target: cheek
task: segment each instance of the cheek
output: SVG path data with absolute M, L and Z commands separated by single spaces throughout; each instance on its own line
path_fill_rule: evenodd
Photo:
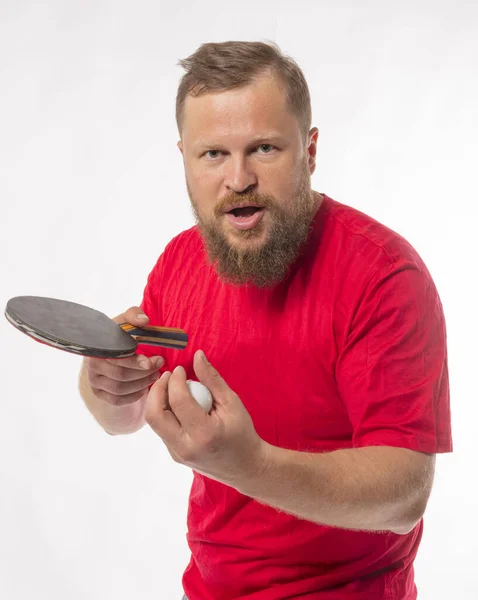
M 190 171 L 186 173 L 186 180 L 189 196 L 191 201 L 202 218 L 206 218 L 210 217 L 213 210 L 218 201 L 218 194 L 217 187 L 211 179 L 210 174 L 200 173 L 191 173 Z
M 269 166 L 268 164 L 263 171 L 264 176 L 274 185 L 283 189 L 285 185 L 288 188 L 293 187 L 298 178 L 299 178 L 303 168 L 302 162 L 289 155 L 284 154 L 281 158 Z
M 291 194 L 295 193 L 300 179 L 300 173 L 289 165 L 287 165 L 270 173 L 264 181 L 265 186 L 269 192 L 277 198 L 289 198 Z
M 195 165 L 188 169 L 186 176 L 189 182 L 190 188 L 197 194 L 211 194 L 220 186 L 222 181 L 220 171 L 219 169 L 206 168 L 196 165 Z

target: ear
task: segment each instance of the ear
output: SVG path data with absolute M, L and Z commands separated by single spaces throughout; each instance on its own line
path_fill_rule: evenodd
M 179 142 L 178 140 L 177 146 L 182 154 L 183 154 L 183 145 L 181 139 Z
M 307 153 L 308 162 L 311 175 L 314 173 L 316 166 L 317 144 L 318 142 L 319 130 L 315 127 L 310 130 L 308 138 Z

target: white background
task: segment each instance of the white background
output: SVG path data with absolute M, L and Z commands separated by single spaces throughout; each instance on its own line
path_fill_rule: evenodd
M 405 236 L 425 259 L 439 290 L 447 318 L 455 453 L 438 457 L 435 487 L 426 513 L 424 538 L 415 565 L 420 600 L 477 599 L 476 435 L 477 407 L 476 249 L 478 58 L 478 6 L 475 0 L 347 1 L 278 0 L 207 3 L 184 1 L 0 0 L 0 144 L 1 260 L 0 303 L 23 293 L 56 297 L 90 305 L 112 316 L 140 302 L 147 275 L 169 239 L 194 223 L 186 191 L 174 115 L 175 94 L 182 71 L 176 64 L 205 41 L 274 40 L 299 63 L 308 79 L 313 101 L 313 123 L 320 131 L 315 189 L 369 214 Z M 33 342 L 0 320 L 2 384 L 0 411 L 0 598 L 11 600 L 132 600 L 181 599 L 181 576 L 190 558 L 185 538 L 190 470 L 173 462 L 161 441 L 147 428 L 132 436 L 107 437 L 88 413 L 77 392 L 78 357 Z

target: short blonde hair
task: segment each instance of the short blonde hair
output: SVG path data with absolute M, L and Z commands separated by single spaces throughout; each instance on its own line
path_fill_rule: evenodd
M 201 45 L 195 53 L 177 63 L 187 71 L 181 79 L 176 98 L 176 119 L 179 132 L 181 134 L 183 121 L 184 103 L 188 95 L 197 96 L 213 91 L 223 91 L 249 85 L 257 76 L 268 72 L 272 73 L 283 87 L 290 112 L 296 116 L 303 136 L 306 140 L 312 121 L 310 94 L 303 72 L 292 58 L 283 54 L 279 47 L 273 42 L 255 42 L 230 41 L 219 43 L 206 43 Z

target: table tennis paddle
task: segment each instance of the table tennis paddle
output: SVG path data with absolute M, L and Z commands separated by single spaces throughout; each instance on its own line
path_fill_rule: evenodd
M 97 310 L 75 303 L 63 300 L 36 296 L 20 296 L 9 299 L 5 311 L 6 319 L 20 331 L 38 341 L 59 349 L 84 356 L 103 358 L 122 358 L 135 355 L 138 344 L 143 344 L 178 349 L 185 349 L 189 340 L 186 332 L 180 329 L 152 326 L 136 327 L 128 323 L 117 324 L 111 318 Z

